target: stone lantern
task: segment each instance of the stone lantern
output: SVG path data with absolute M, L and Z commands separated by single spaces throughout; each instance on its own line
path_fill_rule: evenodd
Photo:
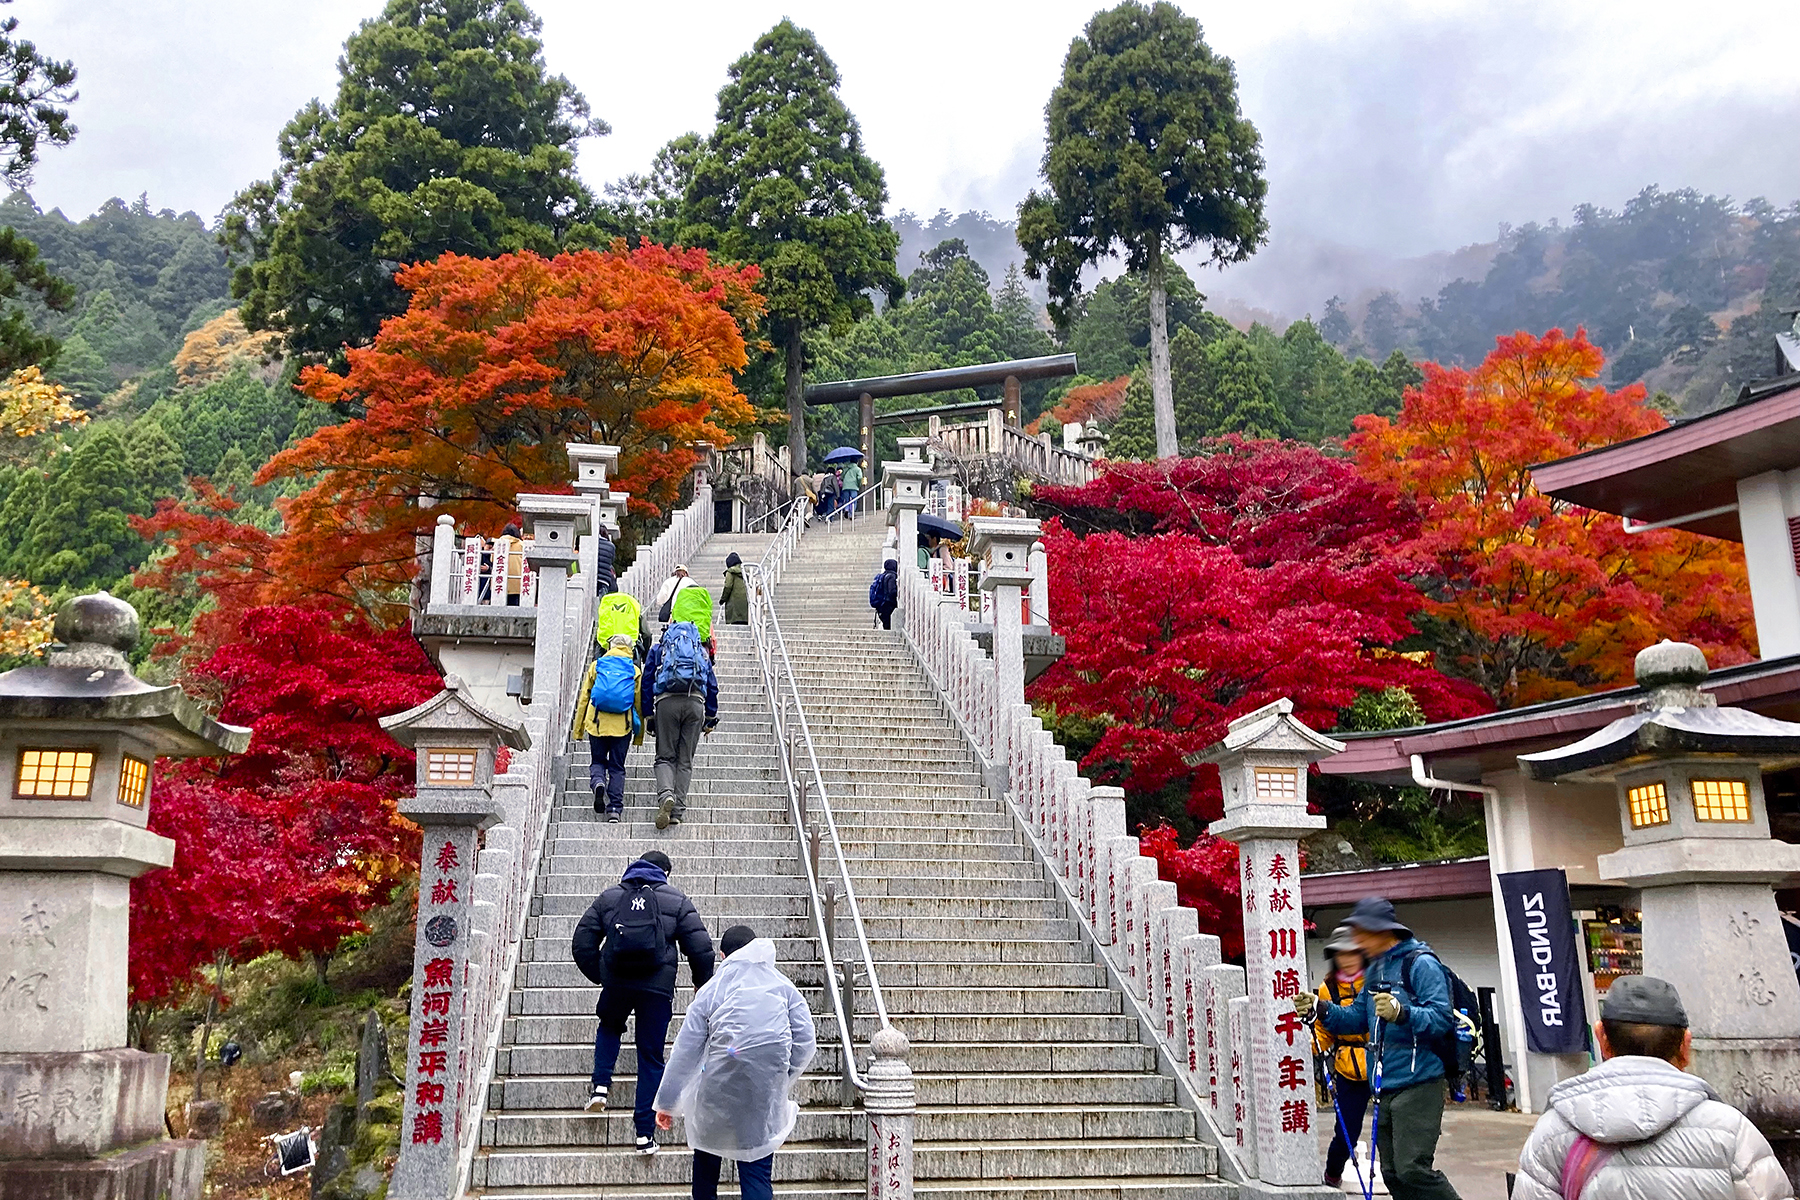
M 1098 459 L 1103 456 L 1110 437 L 1101 430 L 1097 422 L 1090 420 L 1078 439 L 1082 451 L 1089 459 Z
M 902 454 L 902 460 L 882 462 L 886 485 L 892 489 L 891 510 L 897 531 L 898 559 L 902 571 L 917 571 L 918 515 L 927 506 L 926 489 L 932 475 L 932 465 L 924 459 L 924 451 L 929 439 L 921 437 L 905 437 L 897 439 Z
M 608 481 L 610 473 L 616 473 L 621 449 L 617 446 L 571 443 L 566 448 L 575 492 L 590 503 L 590 523 L 594 538 L 605 537 L 616 542 L 620 529 L 620 518 L 626 499 L 622 494 L 615 502 Z M 590 577 L 598 570 L 597 542 L 589 541 L 582 546 L 580 560 L 583 574 Z
M 147 829 L 157 758 L 238 754 L 247 746 L 251 731 L 213 721 L 178 688 L 153 686 L 135 678 L 125 657 L 140 635 L 138 616 L 130 605 L 103 592 L 71 599 L 58 611 L 48 661 L 0 674 L 0 909 L 8 926 L 0 959 L 0 1196 L 199 1196 L 204 1162 L 203 1143 L 163 1140 L 169 1057 L 126 1048 L 129 887 L 131 878 L 173 863 L 175 843 Z
M 475 702 L 456 676 L 447 676 L 443 690 L 420 706 L 380 720 L 386 732 L 416 753 L 416 795 L 400 802 L 399 811 L 423 828 L 401 1153 L 388 1194 L 399 1200 L 438 1200 L 452 1194 L 458 1178 L 460 1142 L 474 1131 L 461 1128 L 465 1072 L 483 1048 L 462 1044 L 468 1025 L 472 903 L 479 834 L 504 819 L 492 795 L 498 747 L 527 751 L 532 742 L 522 723 L 497 716 Z
M 999 691 L 996 699 L 1003 712 L 1006 706 L 1024 703 L 1023 597 L 1033 582 L 1031 562 L 1032 549 L 1041 535 L 1041 523 L 1035 519 L 1008 517 L 973 517 L 970 522 L 970 552 L 982 561 L 980 589 L 993 592 L 994 621 L 993 654 Z
M 1693 645 L 1665 641 L 1638 653 L 1636 679 L 1647 695 L 1639 709 L 1574 744 L 1518 758 L 1526 778 L 1561 783 L 1612 783 L 1618 795 L 1623 848 L 1597 859 L 1602 878 L 1641 889 L 1644 973 L 1674 983 L 1688 1012 L 1693 1040 L 1693 1070 L 1769 1131 L 1800 1128 L 1800 994 L 1773 888 L 1800 876 L 1800 847 L 1771 839 L 1761 774 L 1800 764 L 1800 726 L 1718 703 L 1699 688 L 1709 672 L 1704 654 Z
M 1283 1187 L 1318 1186 L 1323 1173 L 1313 1129 L 1312 1034 L 1293 1012 L 1293 997 L 1310 989 L 1305 958 L 1298 837 L 1326 826 L 1326 819 L 1306 811 L 1309 765 L 1343 751 L 1343 744 L 1313 731 L 1294 717 L 1292 700 L 1281 699 L 1230 722 L 1225 739 L 1184 760 L 1190 765 L 1218 764 L 1223 791 L 1225 816 L 1208 827 L 1211 834 L 1239 844 L 1245 951 L 1245 1002 L 1243 1024 L 1246 1046 L 1234 1048 L 1247 1068 L 1241 1095 L 1245 1121 L 1237 1127 L 1238 1140 L 1264 1183 Z

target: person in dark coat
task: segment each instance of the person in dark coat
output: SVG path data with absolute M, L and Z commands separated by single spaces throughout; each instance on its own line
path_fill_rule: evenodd
M 634 1115 L 637 1152 L 646 1155 L 656 1154 L 654 1098 L 664 1073 L 666 1034 L 671 1020 L 679 957 L 685 954 L 696 990 L 715 973 L 714 947 L 706 928 L 690 899 L 667 882 L 673 863 L 664 853 L 651 850 L 628 866 L 619 882 L 597 897 L 580 920 L 572 939 L 572 955 L 583 975 L 603 989 L 596 1007 L 598 1023 L 588 1111 L 604 1110 L 628 1018 L 635 1013 L 638 1068 Z M 627 957 L 622 941 L 646 932 L 653 934 L 657 948 L 653 963 Z M 646 931 L 640 914 L 654 905 L 655 923 Z
M 879 617 L 882 629 L 891 629 L 891 618 L 898 604 L 897 559 L 889 558 L 884 561 L 883 571 L 870 586 L 870 602 Z
M 749 594 L 743 573 L 741 556 L 734 552 L 728 555 L 725 561 L 724 582 L 720 597 L 724 620 L 726 624 L 745 625 L 749 623 Z
M 597 540 L 596 594 L 602 596 L 610 594 L 617 588 L 615 567 L 617 550 L 612 541 L 602 533 Z

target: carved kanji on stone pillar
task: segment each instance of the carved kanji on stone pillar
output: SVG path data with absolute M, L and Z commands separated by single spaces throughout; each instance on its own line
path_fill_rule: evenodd
M 1322 1177 L 1312 1106 L 1311 1033 L 1293 1010 L 1294 997 L 1309 989 L 1300 898 L 1298 836 L 1325 826 L 1325 818 L 1306 812 L 1306 783 L 1309 764 L 1343 750 L 1343 745 L 1316 733 L 1292 717 L 1292 702 L 1283 699 L 1232 721 L 1224 740 L 1186 760 L 1190 765 L 1219 764 L 1226 814 L 1209 831 L 1239 844 L 1246 962 L 1246 1105 L 1250 1127 L 1242 1130 L 1246 1150 L 1253 1150 L 1257 1178 L 1273 1185 L 1317 1185 Z

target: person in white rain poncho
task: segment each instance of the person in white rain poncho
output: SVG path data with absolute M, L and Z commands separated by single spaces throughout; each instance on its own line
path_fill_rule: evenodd
M 719 946 L 725 957 L 712 979 L 696 992 L 688 1008 L 655 1100 L 658 1127 L 670 1130 L 675 1116 L 684 1117 L 687 1143 L 694 1151 L 693 1200 L 715 1200 L 722 1159 L 738 1161 L 742 1200 L 771 1200 L 773 1154 L 793 1130 L 799 1110 L 789 1091 L 815 1055 L 816 1039 L 812 1015 L 798 989 L 776 966 L 774 941 L 757 937 L 751 928 L 740 924 L 725 931 Z

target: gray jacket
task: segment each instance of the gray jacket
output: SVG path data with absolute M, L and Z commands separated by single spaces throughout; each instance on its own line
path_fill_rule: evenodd
M 1720 1101 L 1708 1083 L 1660 1059 L 1621 1055 L 1600 1064 L 1583 1075 L 1560 1082 L 1549 1091 L 1550 1110 L 1539 1120 L 1522 1152 L 1513 1200 L 1563 1200 L 1562 1167 L 1579 1131 L 1614 1152 L 1591 1176 L 1579 1200 L 1791 1200 L 1794 1193 L 1766 1138 L 1738 1110 Z

